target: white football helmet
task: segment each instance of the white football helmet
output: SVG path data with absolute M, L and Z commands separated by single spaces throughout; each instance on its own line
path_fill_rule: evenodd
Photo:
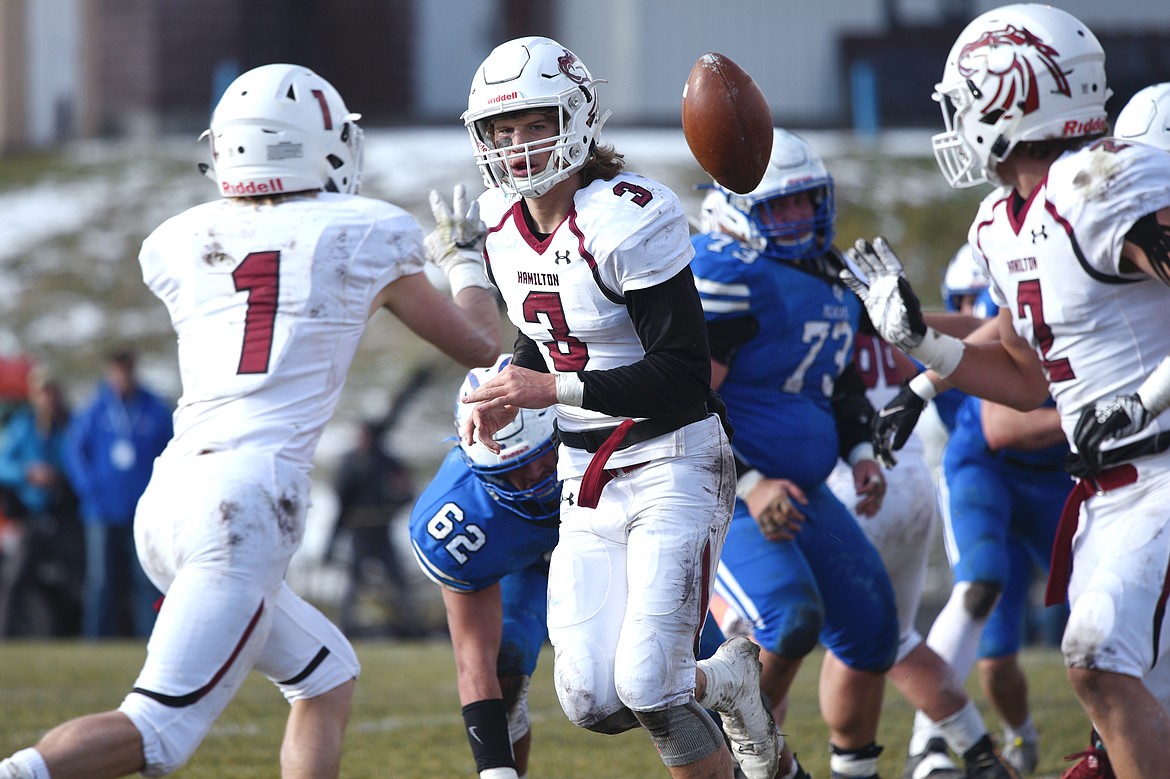
M 552 39 L 541 37 L 523 37 L 498 45 L 475 72 L 468 100 L 468 110 L 461 116 L 469 132 L 476 162 L 488 187 L 500 186 L 526 197 L 539 197 L 584 166 L 610 112 L 600 113 L 595 86 L 606 81 L 593 78 L 587 68 L 572 52 Z M 557 109 L 559 126 L 556 134 L 548 139 L 514 146 L 495 148 L 490 132 L 493 119 L 506 114 L 540 109 Z M 524 176 L 514 175 L 505 158 L 520 153 L 527 155 L 551 152 L 552 156 L 541 172 Z
M 1170 152 L 1170 81 L 1145 87 L 1134 95 L 1118 115 L 1113 132 L 1114 137 L 1144 142 Z
M 717 225 L 716 231 L 734 235 L 768 256 L 789 260 L 805 259 L 820 255 L 828 249 L 834 239 L 835 207 L 833 180 L 822 160 L 807 142 L 787 130 L 776 128 L 769 162 L 760 184 L 748 194 L 738 194 L 717 184 L 714 191 L 722 196 L 723 204 L 718 204 L 710 194 L 703 204 L 701 223 Z M 815 212 L 810 220 L 785 221 L 775 218 L 768 207 L 770 201 L 802 192 L 810 192 Z
M 230 84 L 216 107 L 205 136 L 210 136 L 213 172 L 223 197 L 261 196 L 317 189 L 355 194 L 360 188 L 362 133 L 356 122 L 360 115 L 349 112 L 337 90 L 309 68 L 288 64 L 269 64 L 247 71 Z
M 508 479 L 509 473 L 543 456 L 557 445 L 554 426 L 555 412 L 549 407 L 541 409 L 520 409 L 514 421 L 497 432 L 494 438 L 501 447 L 500 454 L 495 454 L 478 441 L 470 446 L 460 438 L 460 445 L 464 460 L 492 498 L 522 517 L 531 520 L 547 520 L 559 515 L 561 484 L 554 473 L 528 488 L 519 488 Z M 470 369 L 460 389 L 455 404 L 455 426 L 458 431 L 475 406 L 459 401 L 462 397 L 497 375 L 510 361 L 511 355 L 500 356 L 492 367 Z
M 1106 84 L 1103 49 L 1092 31 L 1069 13 L 1044 4 L 1012 4 L 984 13 L 971 22 L 956 40 L 947 59 L 942 80 L 935 86 L 934 99 L 941 104 L 945 131 L 931 138 L 936 159 L 950 186 L 961 189 L 986 182 L 1000 184 L 994 169 L 1021 142 L 1078 137 L 1106 132 L 1108 118 L 1104 104 L 1111 93 Z
M 976 296 L 988 289 L 990 282 L 983 268 L 977 260 L 974 248 L 968 243 L 964 243 L 956 252 L 950 261 L 945 272 L 941 291 L 945 309 L 951 312 L 960 311 L 960 298 L 966 296 Z

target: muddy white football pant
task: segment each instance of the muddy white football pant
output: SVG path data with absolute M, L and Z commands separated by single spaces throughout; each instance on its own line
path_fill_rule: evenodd
M 564 481 L 560 539 L 551 558 L 548 595 L 549 636 L 555 648 L 554 677 L 559 700 L 568 718 L 581 727 L 592 727 L 625 706 L 635 711 L 653 711 L 684 704 L 692 699 L 695 683 L 694 649 L 710 598 L 714 573 L 734 503 L 735 473 L 730 448 L 716 416 L 685 427 L 685 455 L 654 460 L 608 482 L 595 509 L 580 508 L 573 498 L 580 488 L 580 477 Z
M 1170 453 L 1134 461 L 1138 475 L 1136 483 L 1089 497 L 1081 507 L 1078 529 L 1072 545 L 1073 565 L 1068 591 L 1071 610 L 1061 646 L 1066 666 L 1097 669 L 1147 679 L 1147 686 L 1168 706 L 1165 673 L 1151 673 L 1168 664 L 1170 645 L 1170 619 L 1165 619 L 1170 585 L 1167 571 L 1170 547 Z
M 899 625 L 899 644 L 894 664 L 904 659 L 924 639 L 915 627 L 925 581 L 932 541 L 940 518 L 933 475 L 919 453 L 915 452 L 901 455 L 897 467 L 884 471 L 887 488 L 880 510 L 873 517 L 857 517 L 853 510 L 858 501 L 852 467 L 840 461 L 827 481 L 828 486 L 856 519 L 866 536 L 878 551 L 893 587 Z
M 163 456 L 156 460 L 152 479 L 138 506 L 134 527 L 140 561 L 151 579 L 166 595 L 147 648 L 147 659 L 131 693 L 119 707 L 142 733 L 148 777 L 172 772 L 186 762 L 253 667 L 274 682 L 289 701 L 321 695 L 358 675 L 358 662 L 349 641 L 320 612 L 292 592 L 282 581 L 290 559 L 302 541 L 310 481 L 300 470 L 267 454 L 232 451 L 193 456 Z

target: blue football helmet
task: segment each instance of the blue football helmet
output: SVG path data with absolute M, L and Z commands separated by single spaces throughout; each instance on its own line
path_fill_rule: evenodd
M 804 140 L 785 130 L 776 127 L 770 160 L 761 183 L 750 193 L 741 195 L 716 185 L 716 189 L 723 194 L 729 207 L 721 209 L 718 217 L 719 231 L 734 235 L 769 257 L 787 260 L 798 260 L 816 257 L 828 250 L 834 238 L 836 216 L 833 181 L 822 160 Z M 787 222 L 773 213 L 773 201 L 803 192 L 809 193 L 813 207 L 811 219 Z
M 497 432 L 494 438 L 501 447 L 500 454 L 495 454 L 478 441 L 470 445 L 460 439 L 460 447 L 464 460 L 491 497 L 515 513 L 528 520 L 541 521 L 558 517 L 562 483 L 556 478 L 555 472 L 526 488 L 517 487 L 509 478 L 509 474 L 537 460 L 557 446 L 554 423 L 555 411 L 550 407 L 541 409 L 521 409 L 514 421 Z M 475 406 L 459 401 L 462 397 L 497 375 L 510 361 L 511 355 L 500 356 L 492 367 L 470 369 L 460 389 L 455 404 L 455 426 L 458 431 Z
M 959 312 L 961 308 L 961 298 L 971 296 L 975 298 L 972 315 L 987 318 L 995 315 L 998 309 L 992 300 L 990 294 L 990 282 L 983 268 L 978 261 L 974 248 L 968 243 L 964 243 L 956 252 L 949 263 L 945 272 L 941 292 L 945 310 L 949 312 Z

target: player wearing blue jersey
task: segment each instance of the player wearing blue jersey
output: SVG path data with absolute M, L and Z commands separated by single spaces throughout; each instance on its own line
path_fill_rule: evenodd
M 526 775 L 531 738 L 527 708 L 527 688 L 546 634 L 546 598 L 549 556 L 558 539 L 560 483 L 556 478 L 556 449 L 552 409 L 523 409 L 513 423 L 495 435 L 502 448 L 497 455 L 479 443 L 455 446 L 412 508 L 410 523 L 412 547 L 422 571 L 441 587 L 455 658 L 459 693 L 468 739 L 481 778 L 502 779 Z M 459 392 L 459 398 L 497 374 L 511 359 L 504 355 L 491 367 L 471 370 Z M 470 407 L 456 402 L 456 425 Z
M 735 447 L 741 473 L 736 506 L 716 578 L 716 591 L 752 628 L 761 650 L 763 692 L 776 704 L 782 703 L 802 659 L 821 640 L 829 650 L 822 671 L 821 709 L 830 732 L 833 776 L 876 776 L 879 748 L 875 742 L 885 678 L 897 648 L 898 628 L 892 588 L 876 551 L 825 483 L 840 455 L 850 460 L 867 515 L 878 509 L 885 484 L 865 433 L 872 410 L 858 376 L 852 392 L 843 392 L 861 305 L 836 278 L 837 256 L 831 246 L 835 216 L 831 177 L 811 148 L 795 135 L 777 129 L 765 178 L 751 194 L 740 196 L 717 187 L 704 204 L 704 219 L 713 230 L 692 237 L 697 254 L 692 264 L 706 317 L 712 352 L 712 383 L 724 399 L 737 432 Z
M 736 450 L 742 472 L 736 509 L 716 580 L 716 591 L 749 623 L 761 647 L 763 692 L 780 704 L 802 659 L 820 639 L 829 651 L 822 669 L 821 708 L 830 732 L 832 776 L 876 776 L 879 747 L 875 742 L 886 673 L 898 656 L 900 633 L 894 593 L 880 555 L 825 482 L 840 457 L 850 463 L 857 514 L 868 518 L 880 510 L 886 485 L 869 443 L 868 422 L 873 411 L 853 356 L 861 306 L 836 278 L 841 257 L 832 246 L 835 214 L 831 177 L 813 150 L 796 135 L 777 129 L 767 173 L 758 189 L 743 197 L 717 188 L 704 203 L 704 233 L 692 238 L 697 253 L 693 266 L 706 314 L 713 359 L 713 382 L 724 398 L 737 431 Z M 981 720 L 960 689 L 941 677 L 932 690 L 903 688 L 917 706 L 929 707 L 950 724 L 957 744 L 972 756 L 973 775 L 1003 776 Z
M 765 178 L 753 192 L 742 197 L 717 187 L 705 203 L 704 218 L 715 231 L 693 237 L 697 255 L 692 265 L 704 307 L 712 350 L 712 382 L 724 398 L 737 431 L 736 450 L 740 478 L 736 507 L 716 579 L 716 590 L 740 616 L 750 622 L 761 652 L 763 692 L 780 705 L 802 660 L 820 639 L 829 651 L 822 669 L 821 708 L 830 733 L 832 776 L 876 776 L 879 751 L 876 736 L 886 672 L 893 662 L 899 636 L 893 591 L 876 550 L 825 483 L 840 455 L 850 461 L 866 515 L 878 510 L 885 484 L 863 431 L 872 411 L 858 376 L 851 392 L 837 392 L 851 359 L 861 306 L 835 278 L 836 256 L 831 247 L 835 215 L 831 177 L 811 148 L 795 135 L 777 129 Z

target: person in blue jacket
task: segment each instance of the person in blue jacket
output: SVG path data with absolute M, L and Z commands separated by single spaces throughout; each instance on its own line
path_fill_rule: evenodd
M 86 546 L 86 570 L 83 613 L 83 635 L 89 639 L 121 635 L 148 636 L 154 623 L 156 600 L 162 595 L 149 581 L 137 559 L 133 534 L 133 520 L 137 503 L 149 481 L 155 460 L 173 436 L 172 406 L 139 382 L 134 351 L 120 348 L 107 356 L 102 379 L 88 404 L 74 415 L 68 430 L 66 448 L 66 470 L 78 496 Z
M 60 384 L 38 366 L 28 376 L 28 403 L 15 411 L 0 432 L 0 489 L 5 495 L 0 511 L 21 528 L 18 538 L 0 557 L 0 637 L 44 635 L 58 637 L 76 635 L 80 629 L 81 576 L 84 563 L 82 539 L 76 513 L 76 498 L 64 469 L 65 436 L 71 413 Z

